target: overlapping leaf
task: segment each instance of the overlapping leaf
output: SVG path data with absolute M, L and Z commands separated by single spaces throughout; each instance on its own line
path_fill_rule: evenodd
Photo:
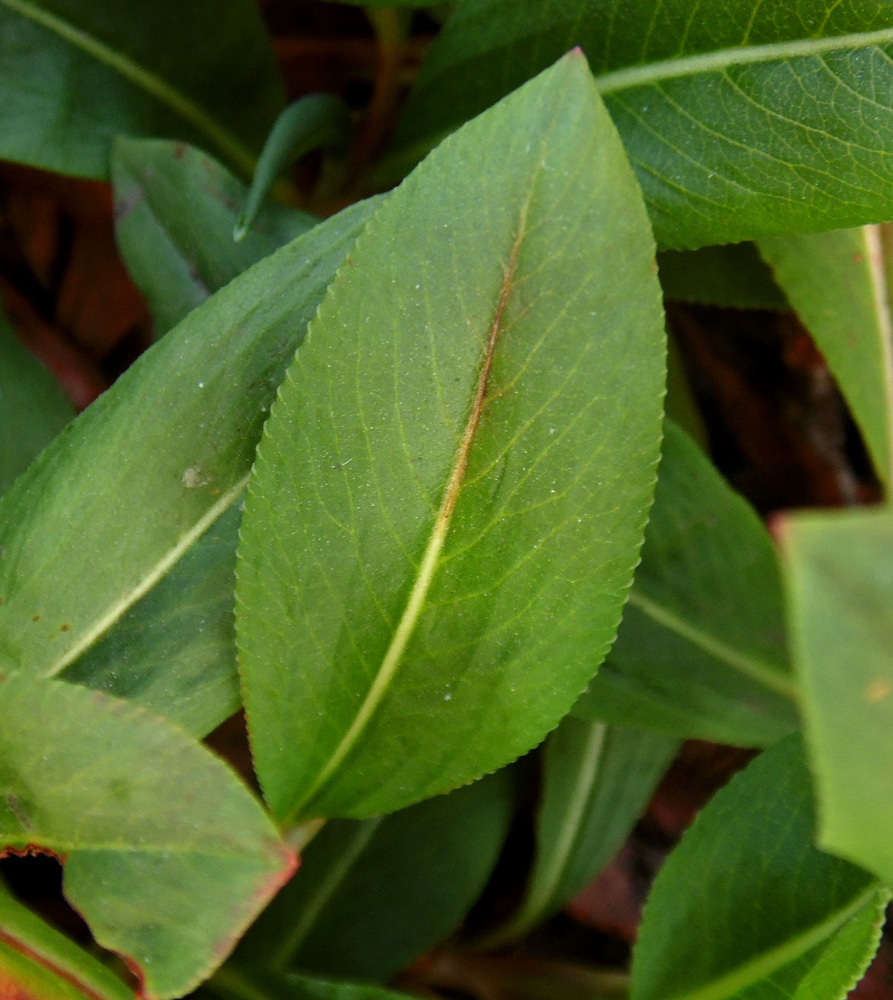
M 798 1000 L 842 1000 L 860 978 L 877 948 L 884 910 L 890 894 L 872 876 L 845 861 L 820 852 L 813 846 L 814 818 L 810 781 L 798 737 L 789 737 L 757 759 L 706 807 L 658 875 L 646 908 L 633 960 L 631 1000 L 769 1000 L 778 996 Z
M 893 225 L 878 225 L 820 234 L 779 237 L 760 241 L 760 251 L 773 268 L 776 278 L 824 354 L 859 425 L 878 474 L 886 484 L 893 473 L 893 369 Z
M 167 4 L 107 3 L 102 0 L 1 0 L 0 5 L 0 157 L 70 174 L 102 178 L 108 175 L 110 144 L 116 134 L 181 138 L 205 146 L 245 174 L 250 174 L 267 131 L 284 104 L 283 86 L 257 6 L 250 0 L 185 0 L 175 6 Z
M 893 12 L 887 2 L 852 0 L 703 0 L 695 6 L 688 0 L 519 0 L 507 8 L 502 0 L 464 0 L 430 51 L 404 116 L 396 145 L 410 162 L 446 132 L 482 110 L 576 44 L 582 46 L 642 185 L 659 245 L 669 248 L 692 248 L 793 231 L 820 231 L 887 219 L 893 171 Z
M 599 721 L 584 721 L 569 715 L 545 743 L 541 799 L 537 815 L 537 846 L 535 862 L 524 899 L 517 913 L 487 941 L 491 944 L 521 936 L 562 907 L 598 874 L 624 842 L 678 748 L 679 740 L 654 733 L 611 727 Z
M 445 791 L 515 758 L 555 726 L 596 669 L 611 641 L 634 566 L 653 483 L 663 379 L 663 327 L 647 220 L 631 173 L 581 55 L 571 55 L 444 144 L 378 211 L 341 269 L 280 392 L 261 446 L 243 523 L 238 569 L 237 622 L 246 703 L 257 771 L 277 816 L 370 816 Z
M 109 391 L 72 423 L 0 501 L 0 645 L 5 663 L 39 676 L 57 676 L 84 653 L 177 563 L 208 527 L 240 500 L 266 413 L 283 373 L 325 289 L 368 214 L 369 206 L 358 205 L 295 241 L 222 290 L 144 355 Z M 176 672 L 176 661 L 157 667 Z
M 233 959 L 239 964 L 298 969 L 320 976 L 367 981 L 385 981 L 446 936 L 461 922 L 481 892 L 493 868 L 512 817 L 515 797 L 511 773 L 503 771 L 445 796 L 439 796 L 388 816 L 362 821 L 329 821 L 306 849 L 299 875 L 282 891 L 248 934 Z
M 9 1000 L 33 998 L 37 1000 L 134 1000 L 132 991 L 95 958 L 77 946 L 68 938 L 51 927 L 12 897 L 0 881 L 0 996 Z
M 191 146 L 171 141 L 118 138 L 113 145 L 111 167 L 116 211 L 115 226 L 117 242 L 130 275 L 148 300 L 158 335 L 166 332 L 215 292 L 253 264 L 311 228 L 319 220 L 297 210 L 274 204 L 264 206 L 239 244 L 233 241 L 233 230 L 248 189 L 215 160 Z
M 798 726 L 795 704 L 797 691 L 787 651 L 783 601 L 777 563 L 769 535 L 748 503 L 732 490 L 689 438 L 668 422 L 654 505 L 642 555 L 617 639 L 605 663 L 574 711 L 580 716 L 739 745 L 768 745 Z
M 124 702 L 57 681 L 31 679 L 18 674 L 0 680 L 0 848 L 26 850 L 36 845 L 65 858 L 65 895 L 86 918 L 99 944 L 123 954 L 139 969 L 147 998 L 173 998 L 188 992 L 224 959 L 245 927 L 294 870 L 295 862 L 257 801 L 221 761 L 162 720 Z
M 893 788 L 891 784 L 893 753 L 893 669 L 890 656 L 893 629 L 890 608 L 893 597 L 893 515 L 887 510 L 812 513 L 791 518 L 785 525 L 783 539 L 795 660 L 803 689 L 803 708 L 811 762 L 816 775 L 820 823 L 820 838 L 822 845 L 875 871 L 887 884 L 893 884 L 893 851 L 889 834 L 893 820 Z

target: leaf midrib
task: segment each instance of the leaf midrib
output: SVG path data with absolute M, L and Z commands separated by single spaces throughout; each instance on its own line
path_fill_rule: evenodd
M 500 338 L 504 313 L 514 282 L 518 259 L 526 232 L 526 222 L 533 189 L 532 183 L 527 200 L 520 208 L 518 230 L 505 268 L 496 309 L 489 331 L 483 360 L 468 419 L 452 467 L 444 495 L 402 615 L 376 675 L 363 702 L 343 738 L 307 789 L 290 811 L 291 818 L 297 816 L 319 792 L 357 742 L 384 698 L 402 662 L 404 653 L 424 610 L 425 602 L 436 572 L 465 476 L 476 432 L 484 407 L 496 348 Z
M 249 472 L 242 477 L 207 510 L 173 546 L 143 574 L 139 582 L 108 607 L 81 636 L 79 640 L 67 649 L 60 657 L 41 672 L 40 676 L 50 678 L 57 676 L 73 663 L 119 620 L 138 600 L 148 593 L 210 527 L 231 507 L 247 486 L 250 476 Z
M 864 48 L 893 42 L 893 26 L 869 32 L 862 32 L 817 39 L 798 40 L 745 47 L 739 46 L 628 67 L 595 76 L 595 82 L 602 96 L 641 86 L 654 85 L 669 80 L 711 72 L 719 72 L 742 66 L 812 56 L 819 56 L 830 52 Z
M 744 963 L 716 979 L 691 991 L 675 994 L 670 1000 L 728 1000 L 750 986 L 758 983 L 828 939 L 846 923 L 872 902 L 878 893 L 879 882 L 872 882 L 869 887 L 848 905 L 837 908 L 823 920 L 811 926 L 777 946 Z
M 208 138 L 219 151 L 243 174 L 251 176 L 256 165 L 256 157 L 234 134 L 219 123 L 207 110 L 153 72 L 94 36 L 89 34 L 58 15 L 42 9 L 30 0 L 0 0 L 0 4 L 51 32 L 69 44 L 95 59 L 162 103 Z
M 636 607 L 658 624 L 664 627 L 763 686 L 787 698 L 796 704 L 799 698 L 799 691 L 793 679 L 773 669 L 768 664 L 740 652 L 703 631 L 659 603 L 648 598 L 638 589 L 634 587 L 629 596 L 628 603 Z

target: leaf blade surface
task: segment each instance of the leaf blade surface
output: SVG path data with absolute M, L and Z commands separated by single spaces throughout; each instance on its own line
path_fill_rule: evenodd
M 893 18 L 886 4 L 814 0 L 794 6 L 781 0 L 710 0 L 693 6 L 685 0 L 667 3 L 656 0 L 524 0 L 507 15 L 500 0 L 464 0 L 433 46 L 397 135 L 398 152 L 420 151 L 466 118 L 477 113 L 574 45 L 582 46 L 641 183 L 661 249 L 688 249 L 792 231 L 818 231 L 881 221 L 888 216 L 893 105 L 889 99 L 893 45 Z
M 611 640 L 648 502 L 663 375 L 663 334 L 646 221 L 637 211 L 637 190 L 578 53 L 445 145 L 380 209 L 340 272 L 284 385 L 259 456 L 240 543 L 237 621 L 245 698 L 258 772 L 275 814 L 370 816 L 456 786 L 511 760 L 556 725 Z M 594 263 L 623 245 L 623 269 L 609 280 Z M 407 754 L 406 746 L 429 745 L 433 725 L 443 738 L 432 755 Z M 548 649 L 549 660 L 568 664 L 536 682 Z M 500 173 L 480 202 L 480 176 L 496 177 Z M 292 630 L 307 640 L 294 660 Z M 542 634 L 542 616 L 557 623 Z
M 659 874 L 646 907 L 633 964 L 631 1000 L 761 1000 L 781 995 L 802 1000 L 840 1000 L 864 971 L 877 946 L 883 911 L 890 893 L 866 872 L 813 847 L 814 817 L 810 780 L 798 738 L 793 735 L 765 752 L 716 796 L 700 815 Z M 822 993 L 810 992 L 820 983 Z

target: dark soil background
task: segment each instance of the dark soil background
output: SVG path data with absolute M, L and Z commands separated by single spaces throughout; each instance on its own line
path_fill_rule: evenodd
M 856 429 L 822 357 L 792 313 L 722 310 L 668 302 L 668 317 L 719 468 L 771 523 L 772 513 L 785 508 L 859 504 L 878 498 L 878 489 Z M 60 381 L 78 411 L 90 404 L 152 341 L 151 321 L 145 303 L 128 278 L 114 243 L 111 190 L 104 186 L 0 162 L 0 299 L 21 340 Z M 603 874 L 562 913 L 517 950 L 492 956 L 470 956 L 446 947 L 425 957 L 404 976 L 399 985 L 424 995 L 470 996 L 485 1000 L 580 995 L 586 988 L 582 966 L 625 968 L 649 885 L 666 855 L 710 796 L 751 758 L 749 752 L 698 742 L 687 743 L 624 848 Z M 340 94 L 358 114 L 366 161 L 384 144 L 401 102 L 438 27 L 435 17 L 414 15 L 411 38 L 397 63 L 382 65 L 373 32 L 360 7 L 288 0 L 261 0 L 291 97 L 319 91 Z M 0 870 L 18 895 L 77 939 L 89 941 L 89 932 L 60 896 L 60 865 L 46 856 L 0 860 Z M 531 850 L 530 824 L 521 820 L 491 886 L 469 924 L 485 926 L 516 897 Z M 893 952 L 886 938 L 876 961 L 852 997 L 862 1000 L 893 1000 Z M 241 722 L 236 718 L 211 737 L 211 744 L 243 771 L 251 770 Z M 313 162 L 295 172 L 296 185 L 312 183 Z M 541 976 L 551 980 L 555 989 L 535 987 Z

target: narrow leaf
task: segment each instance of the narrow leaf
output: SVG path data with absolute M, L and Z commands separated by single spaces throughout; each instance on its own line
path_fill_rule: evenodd
M 796 708 L 797 689 L 788 656 L 780 578 L 771 539 L 751 507 L 727 485 L 714 467 L 685 434 L 668 421 L 654 505 L 635 582 L 625 610 L 619 634 L 607 660 L 574 711 L 579 716 L 738 745 L 768 745 L 798 727 Z
M 893 467 L 893 308 L 890 303 L 893 280 L 893 225 L 876 225 L 815 235 L 779 237 L 760 241 L 760 251 L 773 269 L 777 279 L 826 358 L 860 428 L 880 479 L 889 484 Z
M 19 474 L 23 472 L 39 453 L 57 435 L 73 416 L 72 407 L 56 381 L 17 340 L 5 318 L 0 314 L 0 425 L 2 432 L 0 443 L 0 493 L 4 492 Z
M 650 503 L 659 438 L 665 339 L 650 237 L 636 185 L 580 53 L 574 53 L 444 144 L 378 211 L 341 269 L 280 392 L 259 451 L 239 544 L 237 618 L 244 693 L 258 774 L 276 816 L 369 816 L 393 810 L 467 782 L 519 756 L 555 727 L 597 668 L 613 638 Z
M 893 848 L 889 834 L 893 820 L 893 667 L 890 657 L 893 629 L 889 610 L 893 592 L 890 568 L 893 555 L 893 517 L 888 509 L 800 515 L 787 519 L 782 534 L 788 589 L 789 611 L 796 661 L 803 693 L 803 708 L 811 763 L 817 777 L 821 844 L 877 873 L 885 882 L 893 884 Z
M 883 221 L 890 215 L 889 192 L 893 177 L 893 17 L 889 4 L 854 0 L 737 0 L 703 0 L 694 12 L 688 0 L 516 0 L 508 17 L 504 0 L 463 0 L 428 54 L 396 137 L 397 155 L 414 160 L 449 131 L 514 88 L 576 44 L 582 47 L 639 178 L 661 248 L 687 249 L 794 231 L 818 231 Z
M 284 103 L 283 86 L 263 23 L 253 0 L 186 0 L 177 4 L 109 4 L 101 0 L 0 0 L 0 157 L 70 174 L 100 178 L 107 177 L 111 141 L 116 134 L 181 138 L 209 148 L 244 174 L 250 174 L 265 135 Z
M 269 404 L 324 291 L 371 209 L 362 203 L 308 233 L 224 288 L 144 355 L 106 393 L 63 432 L 0 501 L 0 650 L 6 662 L 37 676 L 57 676 L 82 655 L 177 563 L 206 530 L 241 498 Z
M 607 726 L 599 721 L 585 721 L 569 716 L 545 743 L 542 795 L 536 822 L 537 851 L 533 870 L 522 906 L 509 922 L 488 939 L 488 944 L 521 936 L 537 924 L 559 910 L 600 872 L 626 839 L 679 747 L 679 740 L 658 734 Z
M 665 251 L 658 255 L 661 282 L 666 299 L 730 308 L 779 310 L 789 307 L 785 295 L 774 281 L 771 272 L 751 242 L 721 246 L 706 247 L 693 251 Z
M 877 947 L 889 892 L 867 873 L 812 846 L 814 819 L 810 782 L 798 737 L 789 737 L 759 757 L 706 807 L 658 875 L 645 911 L 633 962 L 631 1000 L 765 1000 L 781 996 L 795 1000 L 842 1000 L 865 970 Z
M 512 817 L 515 797 L 511 775 L 503 771 L 444 796 L 439 796 L 386 817 L 360 821 L 339 820 L 328 822 L 305 850 L 299 875 L 280 893 L 246 937 L 233 959 L 241 964 L 298 969 L 316 975 L 384 982 L 446 936 L 460 923 L 482 891 L 496 861 Z
M 37 1000 L 134 1000 L 132 991 L 95 958 L 76 945 L 68 938 L 48 925 L 9 894 L 0 881 L 0 997 L 10 1000 L 33 998 Z
M 279 176 L 286 167 L 312 151 L 329 147 L 345 155 L 352 126 L 349 108 L 340 98 L 327 94 L 311 94 L 293 103 L 280 114 L 265 143 L 241 212 L 234 226 L 233 234 L 236 241 L 242 240 L 257 217 L 265 199 Z
M 22 851 L 38 846 L 65 858 L 64 890 L 103 947 L 122 953 L 140 973 L 147 998 L 174 998 L 191 990 L 225 958 L 243 930 L 292 872 L 296 863 L 258 803 L 223 763 L 180 731 L 140 709 L 73 685 L 12 675 L 0 681 L 0 846 Z
M 129 273 L 148 301 L 158 336 L 168 331 L 209 296 L 253 264 L 313 227 L 319 220 L 303 212 L 273 204 L 264 207 L 239 245 L 233 242 L 232 233 L 247 188 L 216 161 L 191 146 L 171 141 L 117 138 L 112 147 L 111 174 L 114 187 L 116 238 Z

